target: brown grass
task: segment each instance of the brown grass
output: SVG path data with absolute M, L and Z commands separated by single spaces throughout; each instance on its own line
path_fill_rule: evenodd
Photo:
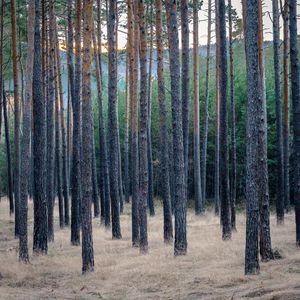
M 81 247 L 70 246 L 70 234 L 69 229 L 60 230 L 56 227 L 55 242 L 49 245 L 49 252 L 47 256 L 32 257 L 32 207 L 30 203 L 30 224 L 29 231 L 31 263 L 27 265 L 18 262 L 18 241 L 13 238 L 13 218 L 9 218 L 7 201 L 0 202 L 0 299 L 7 299 L 242 299 L 300 299 L 300 252 L 295 246 L 294 240 L 295 236 L 294 215 L 288 215 L 284 226 L 276 226 L 275 217 L 271 217 L 273 246 L 280 250 L 283 259 L 261 264 L 261 274 L 257 276 L 244 276 L 244 248 L 245 218 L 242 213 L 237 216 L 238 233 L 234 233 L 231 241 L 222 242 L 218 218 L 209 213 L 202 217 L 196 217 L 191 210 L 188 215 L 188 256 L 174 258 L 172 245 L 164 245 L 162 238 L 162 213 L 160 208 L 157 209 L 157 216 L 149 219 L 149 255 L 140 255 L 138 249 L 131 248 L 131 232 L 130 205 L 126 206 L 125 212 L 121 218 L 123 240 L 111 240 L 111 233 L 100 226 L 98 219 L 94 219 L 93 230 L 95 258 L 95 273 L 81 276 Z M 56 211 L 56 224 L 58 223 Z

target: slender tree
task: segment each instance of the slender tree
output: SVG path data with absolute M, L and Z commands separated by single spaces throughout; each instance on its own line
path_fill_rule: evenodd
M 207 36 L 206 69 L 205 92 L 204 115 L 204 128 L 203 139 L 202 158 L 202 162 L 201 160 L 202 166 L 201 170 L 202 172 L 202 181 L 201 179 L 202 185 L 203 202 L 205 205 L 206 197 L 206 179 L 207 159 L 207 152 L 208 130 L 208 124 L 209 114 L 208 110 L 209 104 L 209 92 L 210 70 L 211 40 L 211 24 L 212 22 L 211 17 L 212 5 L 211 0 L 208 0 L 208 23 Z
M 294 192 L 296 228 L 296 243 L 297 247 L 300 247 L 300 125 L 299 121 L 300 103 L 300 89 L 299 66 L 298 53 L 297 30 L 297 0 L 289 0 L 289 14 L 290 44 L 290 52 L 291 74 L 291 94 L 293 109 L 293 117 L 294 153 L 294 165 L 295 163 L 294 172 L 294 176 L 295 188 Z
M 164 65 L 164 59 L 162 29 L 162 7 L 161 0 L 155 0 L 156 14 L 156 26 L 157 60 L 157 70 L 158 92 L 159 107 L 160 121 L 160 140 L 161 146 L 160 150 L 161 164 L 161 180 L 163 203 L 164 225 L 164 242 L 168 243 L 172 242 L 173 238 L 172 214 L 171 207 L 170 179 L 169 178 L 169 153 L 168 149 L 169 145 L 167 116 L 166 102 L 165 97 Z
M 284 222 L 284 185 L 283 162 L 283 152 L 282 129 L 282 113 L 281 90 L 280 82 L 281 80 L 281 76 L 279 50 L 280 43 L 279 22 L 279 15 L 278 0 L 272 0 L 273 22 L 273 35 L 274 69 L 275 92 L 276 112 L 276 132 L 277 154 L 277 194 L 276 205 L 277 223 L 280 224 Z
M 82 192 L 81 185 L 81 99 L 80 95 L 81 85 L 81 40 L 82 0 L 76 0 L 76 9 L 75 32 L 75 65 L 74 88 L 74 98 L 72 99 L 73 113 L 73 137 L 72 154 L 73 152 L 72 161 L 72 179 L 71 212 L 71 245 L 80 245 L 80 219 L 81 211 L 79 210 L 81 201 Z
M 186 189 L 185 173 L 184 154 L 183 132 L 182 127 L 182 107 L 179 94 L 180 67 L 179 60 L 179 43 L 178 36 L 177 13 L 177 4 L 175 1 L 167 0 L 166 4 L 168 31 L 170 68 L 171 80 L 172 116 L 173 114 L 173 149 L 174 171 L 176 175 L 174 179 L 175 193 L 175 234 L 174 255 L 185 255 L 187 251 L 186 220 L 186 200 L 187 196 Z
M 15 236 L 17 237 L 19 234 L 19 219 L 20 221 L 19 213 L 20 191 L 20 107 L 19 94 L 18 87 L 19 89 L 18 74 L 18 64 L 17 41 L 17 35 L 16 12 L 16 0 L 9 1 L 11 5 L 10 10 L 11 14 L 12 36 L 12 56 L 13 68 L 14 90 L 14 114 L 15 118 L 14 125 L 14 159 L 15 157 L 14 166 L 14 183 L 15 217 Z
M 198 0 L 193 0 L 193 74 L 193 78 L 194 94 L 193 92 L 194 100 L 194 124 L 193 128 L 194 148 L 194 178 L 195 200 L 195 213 L 198 215 L 204 212 L 202 195 L 201 184 L 200 158 L 200 140 L 199 117 L 199 76 L 198 69 L 199 71 L 198 64 L 198 22 L 199 24 L 198 15 L 198 7 L 199 5 Z
M 284 200 L 285 208 L 286 212 L 290 212 L 290 195 L 289 172 L 289 131 L 290 133 L 289 124 L 289 9 L 288 0 L 284 0 L 284 7 L 282 15 L 283 15 L 283 79 L 284 83 L 283 92 L 284 98 L 283 121 L 283 148 L 284 182 Z
M 139 143 L 139 175 L 140 181 L 139 214 L 140 238 L 140 252 L 144 253 L 148 252 L 148 243 L 147 220 L 147 213 L 148 187 L 148 168 L 147 145 L 148 108 L 147 97 L 147 47 L 145 13 L 144 0 L 137 0 L 138 10 L 138 16 L 140 35 L 140 74 L 141 78 L 140 87 L 140 120 Z
M 33 251 L 37 253 L 46 254 L 48 249 L 47 240 L 47 208 L 46 185 L 46 103 L 42 93 L 42 81 L 41 58 L 41 45 L 40 22 L 40 0 L 35 0 L 35 19 L 34 52 L 33 77 L 33 137 L 34 174 L 34 192 L 33 196 L 34 202 L 34 221 L 33 244 Z
M 110 187 L 112 223 L 112 235 L 114 239 L 121 239 L 120 216 L 120 206 L 119 199 L 120 201 L 119 186 L 119 165 L 118 130 L 117 107 L 117 68 L 116 45 L 116 29 L 115 31 L 116 21 L 117 5 L 116 0 L 109 0 L 108 34 L 108 62 L 109 60 L 108 69 L 109 74 L 108 87 L 108 116 L 109 114 L 108 121 L 109 139 L 110 161 Z
M 82 74 L 82 130 L 85 134 L 82 135 L 82 164 L 81 168 L 82 172 L 82 248 L 82 273 L 91 272 L 94 270 L 94 262 L 93 243 L 92 228 L 91 205 L 93 197 L 92 192 L 93 192 L 92 181 L 92 148 L 93 144 L 92 129 L 92 116 L 91 93 L 91 52 L 92 30 L 92 16 L 93 0 L 84 0 L 83 3 L 83 51 Z

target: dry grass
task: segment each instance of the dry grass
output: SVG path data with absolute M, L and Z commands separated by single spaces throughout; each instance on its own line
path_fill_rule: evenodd
M 219 220 L 210 213 L 203 217 L 197 218 L 191 211 L 188 215 L 188 256 L 173 258 L 173 245 L 167 246 L 162 243 L 162 212 L 158 209 L 157 216 L 149 219 L 149 255 L 140 255 L 138 249 L 131 248 L 131 235 L 130 206 L 126 206 L 126 211 L 121 218 L 123 240 L 111 240 L 111 233 L 100 226 L 98 219 L 94 219 L 93 231 L 95 258 L 95 273 L 81 276 L 81 247 L 72 247 L 69 242 L 70 236 L 69 229 L 60 230 L 56 228 L 55 243 L 49 245 L 49 254 L 45 256 L 31 257 L 31 264 L 25 265 L 18 263 L 18 241 L 13 238 L 13 221 L 8 215 L 8 203 L 2 200 L 0 204 L 0 299 L 7 299 L 242 299 L 300 299 L 300 252 L 295 247 L 294 238 L 295 234 L 294 215 L 287 216 L 285 226 L 276 227 L 274 215 L 271 217 L 273 246 L 281 250 L 283 259 L 261 264 L 261 275 L 244 277 L 244 243 L 245 217 L 240 213 L 237 218 L 238 233 L 233 234 L 232 241 L 223 242 L 220 237 Z M 32 247 L 32 215 L 30 215 L 30 250 Z

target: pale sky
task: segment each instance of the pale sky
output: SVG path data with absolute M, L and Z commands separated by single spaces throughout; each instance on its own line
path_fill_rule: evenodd
M 263 8 L 264 16 L 263 20 L 264 24 L 264 36 L 265 40 L 272 40 L 272 23 L 270 17 L 272 18 L 272 0 L 265 0 Z M 199 21 L 200 19 L 199 28 L 199 41 L 200 45 L 206 45 L 207 41 L 207 14 L 206 10 L 207 10 L 208 0 L 203 0 L 203 5 L 201 11 L 199 11 Z M 239 19 L 242 17 L 242 7 L 241 0 L 232 0 L 232 5 L 237 11 Z M 119 48 L 124 48 L 126 44 L 127 37 L 125 33 L 120 32 L 118 38 Z M 192 23 L 190 23 L 190 43 L 192 47 Z M 300 34 L 300 21 L 298 18 L 298 30 Z M 282 18 L 280 18 L 280 25 L 282 25 Z M 103 28 L 104 32 L 106 31 L 106 28 Z M 214 37 L 214 32 L 212 32 L 212 36 Z M 213 12 L 212 18 L 214 18 L 214 14 Z M 214 30 L 214 26 L 213 24 L 212 30 Z M 211 40 L 214 42 L 214 39 Z

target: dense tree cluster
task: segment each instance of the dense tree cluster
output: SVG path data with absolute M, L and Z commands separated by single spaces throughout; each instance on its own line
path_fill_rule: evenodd
M 296 245 L 300 245 L 300 90 L 296 0 L 272 1 L 273 43 L 264 41 L 263 6 L 261 0 L 242 0 L 242 18 L 238 17 L 231 0 L 199 1 L 145 0 L 109 1 L 75 0 L 60 1 L 50 0 L 12 0 L 8 2 L 1 0 L 0 15 L 0 132 L 4 123 L 5 147 L 1 151 L 0 161 L 1 191 L 9 197 L 9 213 L 15 216 L 15 237 L 20 240 L 19 254 L 20 262 L 29 263 L 28 238 L 28 199 L 33 198 L 34 221 L 33 230 L 33 252 L 47 255 L 49 244 L 55 241 L 54 220 L 54 207 L 58 202 L 59 228 L 70 227 L 70 241 L 73 246 L 82 245 L 82 273 L 94 271 L 92 217 L 100 218 L 100 224 L 111 230 L 113 239 L 122 239 L 121 217 L 125 203 L 131 203 L 132 247 L 138 247 L 144 255 L 148 250 L 148 215 L 155 217 L 158 196 L 162 199 L 163 219 L 162 237 L 166 244 L 174 242 L 174 256 L 188 254 L 187 217 L 189 203 L 193 202 L 194 212 L 201 217 L 211 205 L 220 221 L 223 241 L 230 240 L 236 229 L 236 205 L 246 205 L 245 274 L 259 274 L 259 260 L 268 261 L 274 258 L 271 241 L 270 206 L 275 198 L 277 225 L 283 225 L 285 213 L 291 213 L 291 203 L 295 204 L 296 226 Z M 207 11 L 207 43 L 205 47 L 199 45 L 199 10 Z M 120 51 L 120 32 L 126 34 L 126 48 Z M 283 44 L 280 29 L 281 21 L 283 25 Z M 290 118 L 290 95 L 292 113 Z M 290 171 L 290 159 L 293 167 Z

